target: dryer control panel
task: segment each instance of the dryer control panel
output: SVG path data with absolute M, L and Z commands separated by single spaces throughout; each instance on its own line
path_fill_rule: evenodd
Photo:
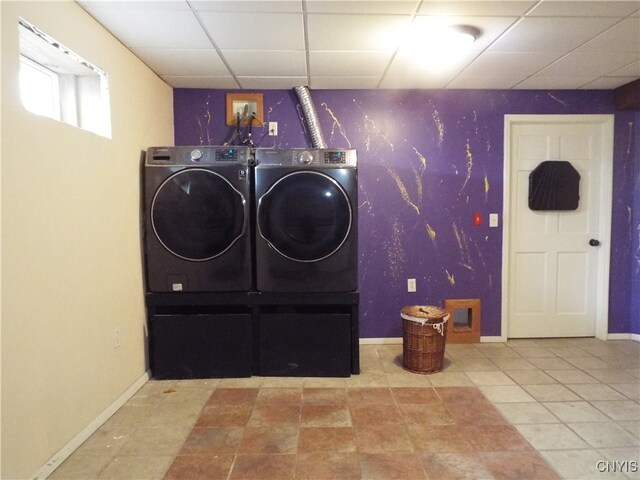
M 146 166 L 177 166 L 200 165 L 219 165 L 224 164 L 247 165 L 251 158 L 251 149 L 247 146 L 181 146 L 179 147 L 152 147 L 147 150 L 146 161 Z
M 355 168 L 357 165 L 357 156 L 356 149 L 281 149 L 259 148 L 255 150 L 255 157 L 258 167 L 284 167 L 317 168 Z

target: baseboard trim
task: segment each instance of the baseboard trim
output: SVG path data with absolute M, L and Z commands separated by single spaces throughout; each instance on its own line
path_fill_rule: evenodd
M 403 344 L 403 337 L 387 337 L 385 338 L 359 338 L 359 345 L 372 345 L 395 344 Z M 481 336 L 480 341 L 482 343 L 489 343 L 504 342 L 507 340 L 500 336 Z
M 611 333 L 607 334 L 607 340 L 624 340 L 628 339 L 633 340 L 637 342 L 640 342 L 640 334 L 626 333 Z
M 507 339 L 501 336 L 481 336 L 480 341 L 482 343 L 496 343 L 505 342 L 508 340 Z
M 383 344 L 403 344 L 403 337 L 387 337 L 385 338 L 360 338 L 359 341 L 360 345 Z
M 97 417 L 91 422 L 60 450 L 50 458 L 47 462 L 30 480 L 41 480 L 45 479 L 61 464 L 84 442 L 96 431 L 146 383 L 151 377 L 150 371 L 147 371 L 106 409 Z

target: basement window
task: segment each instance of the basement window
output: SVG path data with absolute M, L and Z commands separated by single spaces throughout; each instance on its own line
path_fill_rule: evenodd
M 23 106 L 29 111 L 35 114 L 45 116 L 111 139 L 111 124 L 108 83 L 107 74 L 25 20 L 19 18 L 20 60 L 20 94 Z

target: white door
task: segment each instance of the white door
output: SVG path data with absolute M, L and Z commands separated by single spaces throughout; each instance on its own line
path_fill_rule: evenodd
M 503 284 L 503 323 L 507 323 L 506 336 L 510 338 L 607 336 L 608 276 L 610 242 L 612 162 L 613 158 L 613 115 L 558 115 L 514 116 L 505 118 L 505 244 L 504 267 L 507 279 Z M 533 211 L 528 206 L 529 173 L 544 160 L 569 161 L 580 174 L 578 209 L 570 211 Z

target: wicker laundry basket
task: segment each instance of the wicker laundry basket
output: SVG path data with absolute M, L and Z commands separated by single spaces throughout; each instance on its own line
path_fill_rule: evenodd
M 435 373 L 442 370 L 443 366 L 447 329 L 446 324 L 449 319 L 449 314 L 446 310 L 433 306 L 409 306 L 401 309 L 401 317 L 403 321 L 403 367 L 412 372 L 423 374 Z

